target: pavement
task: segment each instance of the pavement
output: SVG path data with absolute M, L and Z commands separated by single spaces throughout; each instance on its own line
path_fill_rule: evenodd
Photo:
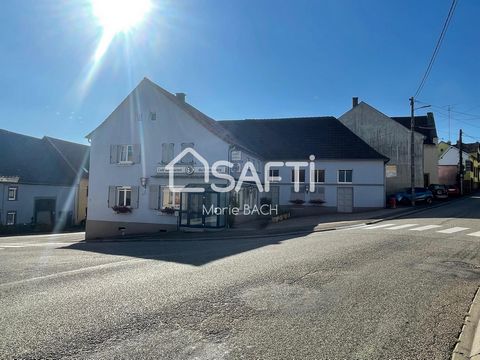
M 480 198 L 473 196 L 461 201 L 369 225 L 359 224 L 338 230 L 255 238 L 226 238 L 222 241 L 165 241 L 83 242 L 80 234 L 37 238 L 27 236 L 0 240 L 0 358 L 41 359 L 293 359 L 450 359 L 480 283 Z
M 465 199 L 453 199 L 448 202 L 442 201 L 430 205 L 420 204 L 415 207 L 403 206 L 394 209 L 388 208 L 351 213 L 325 213 L 320 215 L 292 218 L 276 223 L 271 222 L 267 223 L 263 220 L 253 221 L 234 228 L 226 229 L 219 231 L 172 232 L 122 236 L 98 239 L 87 240 L 88 242 L 109 241 L 186 241 L 209 240 L 224 240 L 230 238 L 261 238 L 267 236 L 274 236 L 297 235 L 306 234 L 314 232 L 335 230 L 357 225 L 368 224 L 421 212 L 448 205 Z

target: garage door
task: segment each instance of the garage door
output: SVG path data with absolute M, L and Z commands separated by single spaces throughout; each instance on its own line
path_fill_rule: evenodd
M 353 210 L 353 188 L 351 187 L 340 187 L 338 188 L 337 189 L 337 211 L 340 212 L 347 213 L 351 213 Z

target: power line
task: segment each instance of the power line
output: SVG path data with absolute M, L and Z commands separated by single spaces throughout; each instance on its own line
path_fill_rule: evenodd
M 414 98 L 415 98 L 420 94 L 430 73 L 444 38 L 456 8 L 458 2 L 457 0 L 453 0 L 446 19 L 439 37 L 436 44 L 435 48 L 429 63 L 422 79 L 415 93 Z

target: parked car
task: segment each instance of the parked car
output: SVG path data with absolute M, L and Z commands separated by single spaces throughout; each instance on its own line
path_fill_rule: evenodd
M 448 189 L 446 185 L 438 184 L 430 184 L 428 188 L 432 193 L 435 199 L 444 199 L 442 200 L 448 199 Z
M 425 202 L 430 205 L 433 201 L 434 196 L 432 192 L 428 189 L 419 187 L 415 187 L 415 201 L 421 202 Z M 407 188 L 403 191 L 399 192 L 394 195 L 396 199 L 397 203 L 410 203 L 412 198 L 412 195 L 411 188 Z
M 460 190 L 458 186 L 454 185 L 450 185 L 447 187 L 449 196 L 460 196 Z

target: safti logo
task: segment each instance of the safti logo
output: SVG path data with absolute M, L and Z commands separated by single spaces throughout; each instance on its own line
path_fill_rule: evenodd
M 264 179 L 264 186 L 254 165 L 251 161 L 246 161 L 241 171 L 237 182 L 229 173 L 228 169 L 232 169 L 235 165 L 234 163 L 224 160 L 217 161 L 210 166 L 207 160 L 192 148 L 186 148 L 181 152 L 169 163 L 164 167 L 169 175 L 169 187 L 172 192 L 178 191 L 174 181 L 175 173 L 178 173 L 176 164 L 180 163 L 185 156 L 190 154 L 200 162 L 203 166 L 198 166 L 187 165 L 183 172 L 189 175 L 196 173 L 203 174 L 203 180 L 206 184 L 210 183 L 211 175 L 217 179 L 228 181 L 225 187 L 219 186 L 213 183 L 209 184 L 214 192 L 225 193 L 233 191 L 239 192 L 244 182 L 255 183 L 259 192 L 270 192 L 270 182 L 281 181 L 282 177 L 269 177 L 270 169 L 275 168 L 288 167 L 294 170 L 294 192 L 300 192 L 300 170 L 303 168 L 309 168 L 309 191 L 313 192 L 315 189 L 314 174 L 315 168 L 315 155 L 309 155 L 309 161 L 276 161 L 266 162 L 263 169 Z M 181 192 L 187 192 L 198 193 L 205 192 L 205 188 L 201 187 L 184 187 Z

